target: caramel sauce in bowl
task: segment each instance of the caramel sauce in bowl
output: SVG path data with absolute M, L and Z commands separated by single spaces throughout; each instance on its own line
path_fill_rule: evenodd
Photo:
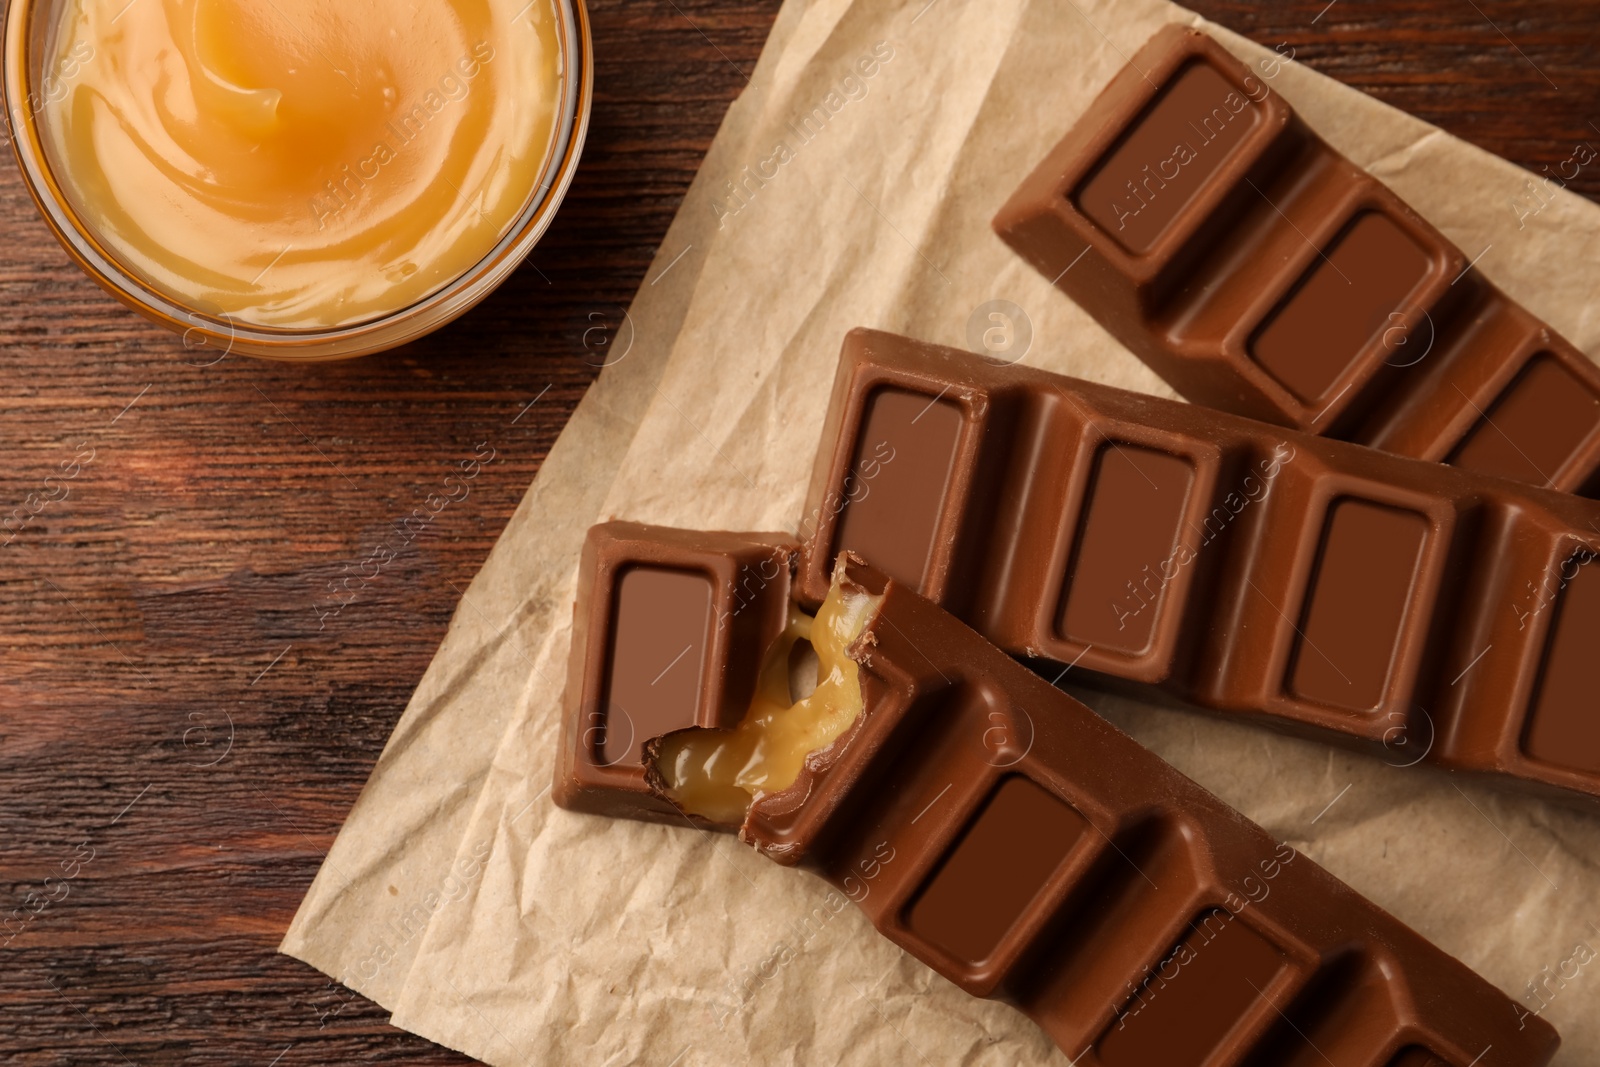
M 40 213 L 81 268 L 124 303 L 181 336 L 209 362 L 232 353 L 291 360 L 337 359 L 381 351 L 421 337 L 465 313 L 511 274 L 547 229 L 577 167 L 592 102 L 592 48 L 584 0 L 420 0 L 407 6 L 371 0 L 12 0 L 5 32 L 6 133 Z

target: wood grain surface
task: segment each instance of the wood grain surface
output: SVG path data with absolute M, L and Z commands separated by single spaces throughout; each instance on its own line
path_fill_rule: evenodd
M 0 536 L 0 1060 L 16 1064 L 453 1064 L 467 1061 L 386 1025 L 386 1013 L 274 949 L 473 577 L 602 360 L 604 334 L 585 333 L 628 303 L 725 113 L 757 59 L 778 0 L 595 0 L 596 105 L 585 159 L 559 220 L 523 270 L 464 321 L 402 351 L 344 364 L 303 367 L 230 358 L 213 365 L 119 307 L 72 266 L 39 220 L 11 165 L 0 170 L 0 518 L 22 514 Z M 1600 146 L 1600 4 L 1593 0 L 1346 0 L 1299 3 L 1204 0 L 1200 12 L 1528 168 L 1558 167 L 1581 141 Z M 463 460 L 492 453 L 494 461 L 375 577 L 358 566 Z M 1600 199 L 1600 165 L 1590 165 L 1569 187 Z M 596 1063 L 589 1049 L 572 1048 L 568 1063 Z

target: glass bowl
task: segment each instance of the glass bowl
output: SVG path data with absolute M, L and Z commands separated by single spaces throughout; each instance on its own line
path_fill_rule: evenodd
M 500 241 L 471 268 L 431 294 L 399 310 L 349 325 L 308 328 L 277 328 L 241 322 L 226 313 L 189 305 L 155 288 L 117 260 L 82 221 L 50 166 L 39 121 L 45 109 L 47 41 L 61 13 L 63 0 L 12 0 L 4 32 L 4 84 L 8 110 L 0 135 L 10 139 L 26 185 L 40 213 L 70 256 L 90 277 L 135 311 L 182 336 L 185 348 L 206 350 L 214 361 L 231 352 L 279 360 L 318 361 L 353 357 L 383 351 L 422 337 L 464 314 L 498 287 L 528 255 L 552 221 L 576 171 L 592 108 L 593 68 L 591 28 L 584 0 L 553 0 L 559 46 L 559 96 L 549 150 L 520 214 Z

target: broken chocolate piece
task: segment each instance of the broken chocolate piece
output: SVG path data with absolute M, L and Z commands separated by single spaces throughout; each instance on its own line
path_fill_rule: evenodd
M 888 938 L 973 995 L 1005 999 L 1027 1013 L 1078 1063 L 1111 1067 L 1337 1062 L 1408 1067 L 1467 1067 L 1492 1045 L 1502 1067 L 1544 1067 L 1560 1042 L 1554 1030 L 1287 845 L 1282 845 L 1082 705 L 1037 677 L 938 606 L 845 555 L 839 562 L 812 631 L 830 696 L 821 704 L 780 696 L 790 643 L 780 640 L 766 647 L 764 676 L 748 715 L 675 732 L 644 745 L 659 803 L 685 802 L 698 825 L 733 831 L 780 864 L 807 866 L 846 893 Z M 591 595 L 607 583 L 598 576 L 688 566 L 690 557 L 720 547 L 728 561 L 753 548 L 730 536 L 612 525 L 594 530 L 582 582 Z M 753 653 L 713 639 L 706 644 L 701 686 L 734 674 L 731 658 Z M 614 814 L 650 818 L 635 792 L 616 791 L 604 801 Z M 579 617 L 622 648 L 612 615 L 589 610 Z M 695 599 L 674 588 L 659 617 L 676 619 Z M 663 650 L 645 640 L 640 665 L 651 670 Z
M 1509 998 L 1289 846 L 1282 845 L 1082 705 L 1018 664 L 945 611 L 897 583 L 853 567 L 842 578 L 881 593 L 851 654 L 859 659 L 864 711 L 849 731 L 808 761 L 791 789 L 754 798 L 741 837 L 780 863 L 807 867 L 853 898 L 883 934 L 972 995 L 1005 999 L 1032 1017 L 1074 1062 L 1093 1067 L 1340 1063 L 1379 1067 L 1469 1067 L 1489 1049 L 1501 1067 L 1540 1067 L 1550 1061 L 1560 1040 L 1547 1023 L 1518 1010 Z
M 749 708 L 763 655 L 788 625 L 794 540 L 783 534 L 701 533 L 615 521 L 590 529 L 581 562 L 554 799 L 565 808 L 599 814 L 674 822 L 685 818 L 676 808 L 650 792 L 645 781 L 644 750 L 650 739 L 691 727 L 718 727 L 738 724 Z

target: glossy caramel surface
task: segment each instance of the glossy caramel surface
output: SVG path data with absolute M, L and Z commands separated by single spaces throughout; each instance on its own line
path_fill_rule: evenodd
M 198 310 L 258 325 L 297 328 L 346 326 L 412 305 L 460 275 L 489 253 L 522 214 L 549 155 L 562 73 L 552 0 L 425 0 L 400 6 L 383 0 L 274 0 L 137 0 L 127 5 L 70 0 L 63 6 L 50 49 L 55 70 L 72 70 L 41 115 L 47 150 L 70 203 L 104 249 L 158 290 Z

